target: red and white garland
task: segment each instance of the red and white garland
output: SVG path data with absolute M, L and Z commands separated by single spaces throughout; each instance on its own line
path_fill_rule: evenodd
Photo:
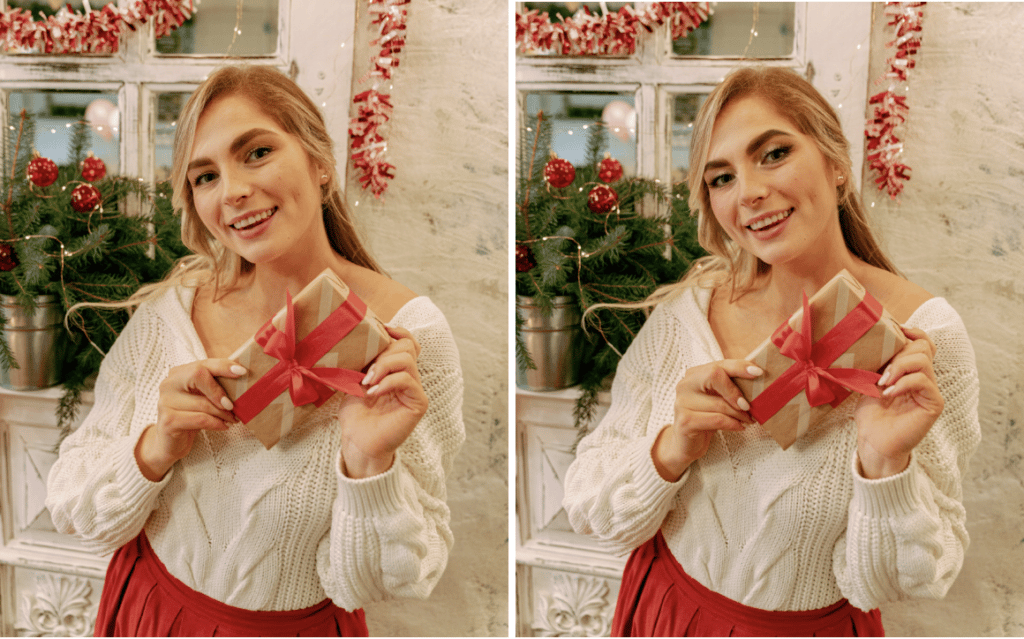
M 892 199 L 896 199 L 910 178 L 910 167 L 900 161 L 904 145 L 896 134 L 898 127 L 906 121 L 909 111 L 906 96 L 896 94 L 897 83 L 906 82 L 908 78 L 908 71 L 916 66 L 913 57 L 920 49 L 924 2 L 896 2 L 886 4 L 885 12 L 889 19 L 888 25 L 894 27 L 895 39 L 886 46 L 895 46 L 895 52 L 887 61 L 887 70 L 884 77 L 891 82 L 886 90 L 871 97 L 868 102 L 872 107 L 872 116 L 868 119 L 865 132 L 867 144 L 869 167 L 877 172 L 876 184 L 880 190 L 887 191 Z
M 637 37 L 642 27 L 647 33 L 665 22 L 669 22 L 673 39 L 683 38 L 707 19 L 710 12 L 709 2 L 658 2 L 649 4 L 639 11 L 628 5 L 624 6 L 617 12 L 604 14 L 600 17 L 592 15 L 587 8 L 568 18 L 560 16 L 561 22 L 552 23 L 548 14 L 533 10 L 516 15 L 516 43 L 518 52 L 525 54 L 552 53 L 560 55 L 631 55 L 635 50 Z
M 388 186 L 388 181 L 394 178 L 395 167 L 386 161 L 387 142 L 384 133 L 385 124 L 390 120 L 393 109 L 389 94 L 378 91 L 375 83 L 374 88 L 357 94 L 353 99 L 357 112 L 350 122 L 349 132 L 352 150 L 351 159 L 363 189 L 369 189 L 379 200 Z M 405 44 L 407 12 L 403 5 L 409 4 L 411 0 L 368 0 L 372 23 L 378 26 L 378 37 L 369 43 L 371 47 L 378 47 L 371 54 L 369 71 L 360 81 L 375 77 L 378 82 L 389 80 L 399 63 L 398 55 Z
M 0 52 L 36 52 L 50 54 L 112 53 L 117 51 L 120 35 L 125 28 L 136 30 L 150 19 L 154 21 L 156 37 L 162 37 L 180 26 L 195 12 L 194 0 L 136 0 L 126 7 L 119 10 L 114 4 L 108 4 L 99 10 L 91 10 L 87 1 L 85 14 L 72 11 L 69 7 L 62 7 L 56 14 L 35 22 L 30 13 L 19 7 L 0 14 Z

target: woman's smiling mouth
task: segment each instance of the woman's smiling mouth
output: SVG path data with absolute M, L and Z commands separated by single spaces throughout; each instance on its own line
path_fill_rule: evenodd
M 745 227 L 753 231 L 759 231 L 772 226 L 782 221 L 787 218 L 793 213 L 793 209 L 791 207 L 790 209 L 776 213 L 776 214 L 760 219 Z
M 277 207 L 274 207 L 237 221 L 231 224 L 231 227 L 237 230 L 245 230 L 271 217 L 277 211 Z

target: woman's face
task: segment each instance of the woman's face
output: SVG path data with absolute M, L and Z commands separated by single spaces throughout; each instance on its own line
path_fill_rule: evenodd
M 217 98 L 206 106 L 198 121 L 187 173 L 196 212 L 209 231 L 230 251 L 257 265 L 282 258 L 301 256 L 326 239 L 323 225 L 320 187 L 324 171 L 314 164 L 295 136 L 283 130 L 277 122 L 262 112 L 253 101 L 239 94 L 231 94 Z
M 715 120 L 703 179 L 708 188 L 712 211 L 720 225 L 739 246 L 768 264 L 777 266 L 794 261 L 821 263 L 817 257 L 844 247 L 838 218 L 837 187 L 838 173 L 826 159 L 813 139 L 803 133 L 788 119 L 782 116 L 771 103 L 757 96 L 749 96 L 729 102 Z

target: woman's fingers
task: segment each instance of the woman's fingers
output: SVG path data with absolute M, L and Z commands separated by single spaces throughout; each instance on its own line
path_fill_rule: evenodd
M 389 335 L 398 342 L 403 342 L 402 347 L 411 346 L 414 352 L 414 359 L 418 359 L 419 354 L 421 349 L 419 344 L 412 335 L 410 331 L 404 328 L 387 326 L 385 324 L 385 328 Z
M 168 426 L 175 426 L 179 428 L 222 428 L 224 423 L 232 423 L 238 420 L 231 412 L 234 405 L 215 377 L 224 377 L 237 378 L 246 372 L 245 368 L 228 359 L 209 359 L 173 369 L 161 386 L 161 403 L 168 409 L 185 414 L 178 416 L 168 415 Z M 215 417 L 216 421 L 205 419 L 204 415 Z
M 685 387 L 695 383 L 699 394 L 710 397 L 719 397 L 725 400 L 729 406 L 742 413 L 744 417 L 737 417 L 737 419 L 751 421 L 747 412 L 750 408 L 749 403 L 735 383 L 732 378 L 737 377 L 748 379 L 753 379 L 763 374 L 762 370 L 746 360 L 725 360 L 712 364 L 696 374 L 692 380 L 686 376 L 680 385 Z
M 419 381 L 420 377 L 416 364 L 418 353 L 418 346 L 413 339 L 401 339 L 394 342 L 381 352 L 369 367 L 361 383 L 365 386 L 374 386 L 387 376 L 396 372 L 405 371 Z

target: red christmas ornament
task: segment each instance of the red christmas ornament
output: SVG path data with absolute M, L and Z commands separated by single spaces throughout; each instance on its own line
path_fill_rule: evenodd
M 90 152 L 86 158 L 81 162 L 81 175 L 84 180 L 91 182 L 101 179 L 106 176 L 106 167 L 104 163 L 100 158 L 96 157 Z
M 8 244 L 4 244 L 0 243 L 0 271 L 11 271 L 17 266 L 19 262 L 12 246 Z
M 546 164 L 543 170 L 544 179 L 550 185 L 556 188 L 563 188 L 569 186 L 573 181 L 575 177 L 575 169 L 570 161 L 559 158 L 552 151 L 551 155 L 552 159 Z
M 612 183 L 622 178 L 623 174 L 623 167 L 619 161 L 611 157 L 607 152 L 604 159 L 599 162 L 598 169 L 598 176 L 601 181 L 607 183 Z
M 99 205 L 101 201 L 101 195 L 98 189 L 90 184 L 81 184 L 72 191 L 71 198 L 71 205 L 74 210 L 80 213 L 88 212 L 96 209 Z
M 526 272 L 532 270 L 536 265 L 532 252 L 528 246 L 524 244 L 517 244 L 515 249 L 516 263 L 516 272 L 519 273 Z
M 51 160 L 37 155 L 28 164 L 26 173 L 29 180 L 35 185 L 41 187 L 46 187 L 54 183 L 58 176 L 58 166 Z
M 591 211 L 598 214 L 606 214 L 618 205 L 618 195 L 614 189 L 605 185 L 598 185 L 591 190 L 588 197 L 588 206 Z

